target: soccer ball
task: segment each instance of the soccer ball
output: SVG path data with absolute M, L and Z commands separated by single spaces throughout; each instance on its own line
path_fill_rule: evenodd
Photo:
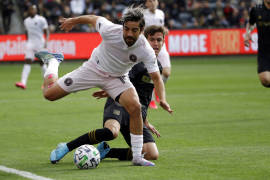
M 100 154 L 99 152 L 94 146 L 90 145 L 83 145 L 79 147 L 78 147 L 75 152 L 74 155 L 74 162 L 76 166 L 80 169 L 90 169 L 95 168 L 99 165 L 100 161 Z

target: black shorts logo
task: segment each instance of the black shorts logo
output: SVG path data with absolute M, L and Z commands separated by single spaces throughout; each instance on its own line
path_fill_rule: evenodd
M 133 54 L 132 53 L 129 57 L 129 58 L 132 62 L 136 62 L 137 60 L 137 56 Z
M 68 78 L 65 79 L 64 83 L 66 86 L 70 86 L 73 82 L 73 80 L 72 79 L 68 77 Z

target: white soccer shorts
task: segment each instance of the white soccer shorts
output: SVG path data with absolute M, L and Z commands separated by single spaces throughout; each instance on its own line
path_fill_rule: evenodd
M 27 42 L 26 45 L 25 55 L 25 59 L 31 59 L 33 62 L 35 58 L 34 54 L 37 52 L 45 50 L 46 49 L 42 47 L 44 47 L 44 43 L 37 43 Z
M 94 61 L 91 61 L 90 66 L 85 66 L 84 64 L 77 69 L 67 74 L 60 78 L 57 82 L 61 88 L 70 93 L 72 92 L 76 92 L 82 90 L 86 90 L 91 88 L 98 87 L 104 90 L 114 99 L 120 94 L 126 90 L 130 88 L 134 88 L 133 84 L 129 80 L 128 76 L 116 77 L 112 77 L 105 73 L 97 69 L 95 64 Z

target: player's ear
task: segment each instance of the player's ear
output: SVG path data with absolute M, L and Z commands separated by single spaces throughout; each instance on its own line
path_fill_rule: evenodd
M 144 31 L 144 27 L 141 27 L 140 29 L 140 33 L 143 33 Z

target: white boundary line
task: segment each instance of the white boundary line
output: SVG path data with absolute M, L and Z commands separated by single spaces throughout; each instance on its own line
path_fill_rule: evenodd
M 52 179 L 40 176 L 37 175 L 26 171 L 22 171 L 11 168 L 9 168 L 5 166 L 0 165 L 0 171 L 3 171 L 9 173 L 16 174 L 20 176 L 35 180 L 54 180 Z

